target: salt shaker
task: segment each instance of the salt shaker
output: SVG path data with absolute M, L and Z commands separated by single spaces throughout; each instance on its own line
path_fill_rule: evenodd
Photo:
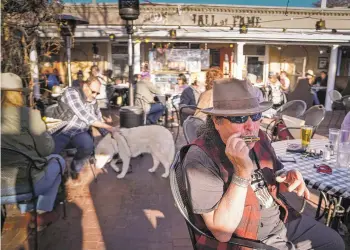
M 331 159 L 332 150 L 331 148 L 332 146 L 325 145 L 325 149 L 323 153 L 323 160 L 327 161 Z

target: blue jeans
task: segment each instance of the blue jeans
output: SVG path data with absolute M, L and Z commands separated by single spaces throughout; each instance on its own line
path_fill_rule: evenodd
M 313 90 L 311 91 L 313 95 L 313 99 L 314 105 L 320 105 L 320 102 L 316 91 Z
M 37 205 L 37 210 L 40 210 L 48 212 L 52 211 L 53 209 L 59 186 L 61 182 L 60 167 L 56 159 L 52 159 L 46 167 L 45 175 L 39 180 L 34 184 L 34 188 L 35 192 L 38 196 Z M 22 213 L 35 209 L 34 208 L 33 204 L 19 204 L 19 208 Z M 52 158 L 59 158 L 62 168 L 62 172 L 64 172 L 65 166 L 65 160 L 59 155 L 53 155 L 46 157 L 48 160 Z
M 84 166 L 85 162 L 89 159 L 94 149 L 94 145 L 92 136 L 87 132 L 83 132 L 72 137 L 69 136 L 64 134 L 53 135 L 53 136 L 55 143 L 55 149 L 54 153 L 58 154 L 62 152 L 68 146 L 70 146 L 77 149 L 77 152 L 74 157 L 71 166 L 72 171 L 79 172 L 81 171 Z
M 164 112 L 165 108 L 161 103 L 152 103 L 151 106 L 150 110 L 147 115 L 147 121 L 151 124 L 156 124 L 156 123 L 160 117 L 161 117 Z

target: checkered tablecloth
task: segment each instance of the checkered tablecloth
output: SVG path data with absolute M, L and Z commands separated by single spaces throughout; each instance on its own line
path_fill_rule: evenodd
M 272 143 L 272 145 L 278 157 L 279 156 L 294 156 L 296 160 L 296 163 L 290 162 L 283 162 L 286 170 L 296 169 L 301 172 L 306 183 L 308 187 L 324 192 L 328 194 L 336 196 L 340 196 L 344 198 L 350 198 L 350 168 L 341 168 L 337 167 L 336 162 L 336 155 L 331 156 L 331 160 L 327 161 L 323 161 L 322 158 L 317 159 L 309 157 L 302 158 L 302 155 L 300 154 L 289 153 L 286 151 L 288 143 L 292 143 L 301 144 L 301 140 L 290 140 L 288 141 L 280 141 Z M 324 150 L 325 145 L 328 143 L 328 140 L 311 140 L 310 147 L 311 149 L 315 149 L 318 153 L 320 150 Z M 320 164 L 325 163 L 332 168 L 332 174 L 330 175 L 321 173 L 317 173 L 315 167 L 314 169 L 314 164 Z

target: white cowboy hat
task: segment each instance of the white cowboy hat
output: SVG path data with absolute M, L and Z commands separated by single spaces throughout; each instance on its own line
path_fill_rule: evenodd
M 27 88 L 23 88 L 22 79 L 17 75 L 13 73 L 1 73 L 1 90 L 6 91 L 14 91 L 27 92 L 31 92 L 31 89 Z
M 306 75 L 308 75 L 315 76 L 313 70 L 307 70 Z

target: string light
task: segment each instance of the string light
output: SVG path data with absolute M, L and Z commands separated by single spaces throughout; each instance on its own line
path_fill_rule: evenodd
M 173 29 L 169 31 L 169 34 L 172 39 L 175 39 L 176 37 L 176 30 Z
M 241 25 L 240 26 L 240 31 L 239 29 L 240 33 L 241 34 L 247 34 L 248 30 L 248 29 L 247 25 L 243 24 Z
M 316 30 L 321 30 L 326 29 L 326 24 L 324 20 L 322 19 L 320 19 L 320 20 L 316 22 Z
M 116 39 L 116 38 L 115 34 L 109 34 L 109 37 L 110 41 L 115 41 Z

